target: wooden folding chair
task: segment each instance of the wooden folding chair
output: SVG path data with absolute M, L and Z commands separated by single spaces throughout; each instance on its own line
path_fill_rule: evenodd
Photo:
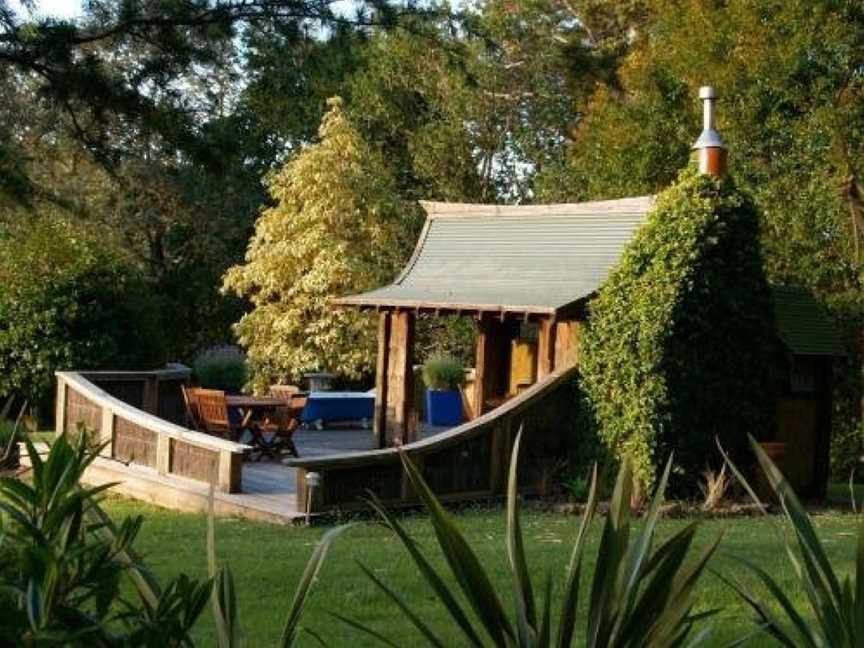
M 300 387 L 293 385 L 273 385 L 268 389 L 271 397 L 283 400 L 290 401 L 292 397 L 300 392 Z
M 230 421 L 225 394 L 222 390 L 196 389 L 195 396 L 200 424 L 205 432 L 219 436 L 233 437 L 237 431 Z
M 180 385 L 184 405 L 187 424 L 190 428 L 197 431 L 201 431 L 201 422 L 196 399 L 198 388 L 189 387 L 185 385 Z

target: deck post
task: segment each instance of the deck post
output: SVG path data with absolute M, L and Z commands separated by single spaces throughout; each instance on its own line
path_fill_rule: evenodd
M 512 418 L 507 416 L 497 425 L 492 428 L 492 432 L 489 474 L 489 489 L 492 494 L 506 492 L 506 487 L 512 441 Z
M 112 457 L 114 452 L 115 418 L 113 410 L 105 406 L 101 406 L 102 418 L 100 438 L 99 442 L 106 445 L 100 453 L 103 456 Z
M 219 452 L 217 479 L 217 487 L 219 491 L 229 493 L 237 493 L 241 492 L 242 486 L 242 466 L 243 454 L 239 452 L 224 449 Z
M 554 369 L 555 357 L 556 328 L 555 321 L 551 318 L 543 318 L 539 324 L 538 347 L 538 364 L 537 377 L 538 381 L 551 374 Z
M 479 418 L 484 412 L 484 404 L 487 392 L 488 372 L 487 367 L 488 357 L 490 353 L 490 339 L 488 321 L 484 319 L 482 313 L 478 316 L 477 325 L 475 360 L 474 401 L 473 406 L 474 416 Z
M 395 311 L 391 316 L 386 387 L 386 445 L 393 445 L 410 442 L 412 434 L 410 423 L 412 410 L 414 406 L 413 371 L 415 316 L 412 311 Z
M 390 311 L 383 311 L 379 313 L 378 332 L 378 354 L 377 352 L 375 406 L 373 422 L 373 430 L 379 449 L 387 446 L 386 428 L 387 416 L 389 350 L 390 346 L 391 316 Z
M 62 375 L 57 375 L 57 394 L 55 406 L 55 434 L 58 436 L 66 432 L 66 406 L 68 385 Z
M 156 468 L 159 475 L 167 476 L 170 472 L 171 456 L 171 438 L 165 435 L 160 435 L 157 437 L 156 458 Z

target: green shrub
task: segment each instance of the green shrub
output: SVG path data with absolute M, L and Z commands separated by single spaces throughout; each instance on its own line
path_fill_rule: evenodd
M 55 370 L 77 369 L 152 369 L 165 363 L 165 355 L 159 316 L 159 303 L 134 262 L 114 248 L 102 232 L 54 218 L 36 217 L 0 234 L 0 393 L 20 396 L 38 408 L 50 402 Z
M 575 475 L 563 478 L 560 486 L 572 497 L 578 501 L 583 501 L 588 497 L 590 485 L 588 480 L 581 476 Z
M 465 381 L 464 370 L 460 362 L 454 358 L 445 356 L 435 356 L 428 359 L 423 366 L 422 375 L 427 388 L 434 390 L 449 390 L 456 389 L 462 386 Z
M 421 313 L 416 320 L 415 355 L 419 362 L 424 362 L 428 359 L 441 356 L 452 357 L 461 362 L 463 366 L 472 366 L 475 359 L 476 335 L 476 324 L 471 318 L 461 317 L 444 317 Z
M 194 364 L 195 377 L 200 387 L 212 389 L 217 389 L 232 393 L 238 393 L 247 382 L 247 367 L 245 355 L 233 348 L 211 350 L 199 355 Z
M 692 167 L 683 171 L 677 183 L 658 196 L 656 205 L 591 304 L 589 318 L 581 343 L 581 381 L 600 437 L 618 459 L 629 458 L 638 479 L 647 487 L 657 475 L 657 459 L 673 452 L 679 469 L 672 481 L 677 490 L 696 487 L 696 476 L 704 469 L 716 437 L 736 453 L 744 449 L 747 432 L 757 436 L 772 428 L 773 396 L 772 368 L 776 342 L 769 287 L 763 272 L 758 234 L 758 213 L 752 201 L 736 189 L 732 179 L 701 176 Z
M 830 459 L 831 477 L 837 482 L 846 482 L 852 477 L 859 482 L 864 478 L 859 467 L 859 460 L 864 442 L 864 431 L 860 422 L 842 421 L 842 425 L 836 424 L 832 432 L 830 447 Z

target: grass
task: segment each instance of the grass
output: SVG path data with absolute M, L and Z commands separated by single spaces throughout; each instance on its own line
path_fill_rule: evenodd
M 849 483 L 829 483 L 827 487 L 827 491 L 826 495 L 829 502 L 840 505 L 849 506 L 851 498 L 854 495 L 856 505 L 859 510 L 864 502 L 864 484 L 853 484 L 851 492 Z
M 331 645 L 378 646 L 330 617 L 331 610 L 361 620 L 401 645 L 418 644 L 414 630 L 359 570 L 357 561 L 364 563 L 398 593 L 413 593 L 408 597 L 413 607 L 433 628 L 451 636 L 453 646 L 459 644 L 446 616 L 390 532 L 371 522 L 360 523 L 336 540 L 314 591 L 302 625 L 312 628 Z M 219 560 L 230 564 L 236 580 L 242 632 L 248 646 L 273 646 L 277 642 L 293 588 L 315 544 L 326 529 L 276 526 L 231 519 L 216 521 L 216 541 Z M 206 573 L 206 517 L 168 511 L 130 501 L 111 498 L 105 508 L 115 517 L 142 513 L 146 519 L 136 545 L 151 567 L 163 580 L 180 571 L 203 577 Z M 714 569 L 752 583 L 731 557 L 739 554 L 767 569 L 794 599 L 803 603 L 804 597 L 781 549 L 777 535 L 779 518 L 741 518 L 704 522 L 696 544 L 702 546 L 721 533 L 725 534 L 721 550 L 712 565 Z M 530 568 L 541 578 L 552 573 L 554 583 L 560 588 L 578 518 L 574 516 L 525 511 L 523 522 Z M 502 600 L 509 600 L 511 588 L 506 562 L 503 511 L 497 509 L 469 511 L 460 515 L 459 521 L 483 563 L 490 568 Z M 710 645 L 722 646 L 752 630 L 748 612 L 715 576 L 708 574 L 703 582 L 698 609 L 721 607 L 725 609 L 714 621 L 715 633 Z M 813 518 L 832 558 L 841 574 L 853 569 L 856 517 L 850 514 L 828 513 Z M 422 515 L 406 518 L 407 530 L 426 548 L 434 545 L 431 527 Z M 207 613 L 196 632 L 200 645 L 214 645 L 213 627 Z M 588 547 L 588 575 L 592 574 L 600 526 L 595 523 Z M 683 520 L 662 520 L 659 532 L 665 538 L 687 523 Z M 774 645 L 759 636 L 746 645 L 763 646 Z M 319 646 L 307 635 L 299 645 Z M 585 595 L 591 580 L 583 578 Z

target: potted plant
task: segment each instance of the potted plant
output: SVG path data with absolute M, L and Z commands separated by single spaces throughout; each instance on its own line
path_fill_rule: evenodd
M 443 356 L 436 356 L 428 359 L 423 367 L 422 374 L 427 388 L 426 397 L 427 422 L 431 425 L 448 426 L 459 425 L 462 421 L 462 398 L 460 389 L 465 380 L 463 367 L 455 358 Z
M 13 422 L 0 419 L 0 473 L 15 470 L 20 466 L 20 455 L 19 442 L 21 438 L 18 428 Z

